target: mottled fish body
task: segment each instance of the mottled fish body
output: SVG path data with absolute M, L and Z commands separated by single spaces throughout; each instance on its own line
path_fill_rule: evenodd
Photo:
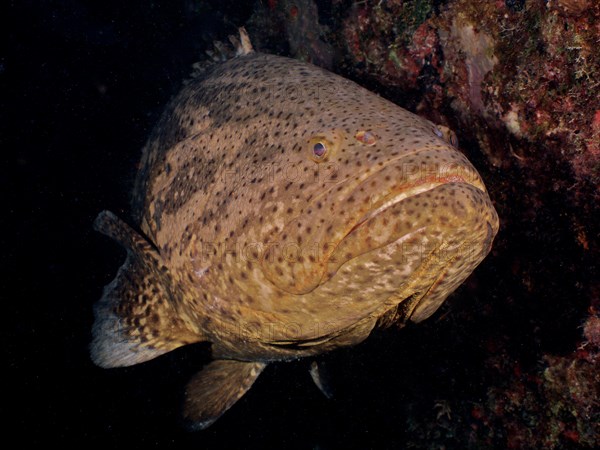
M 374 327 L 427 319 L 487 255 L 498 228 L 498 219 L 478 172 L 453 145 L 454 135 L 345 79 L 314 66 L 290 59 L 248 51 L 193 78 L 170 103 L 146 144 L 134 192 L 133 211 L 140 234 L 106 211 L 97 218 L 96 227 L 122 244 L 128 251 L 127 260 L 96 306 L 91 352 L 93 360 L 102 367 L 126 366 L 146 361 L 183 345 L 210 341 L 215 360 L 195 376 L 188 386 L 185 415 L 195 428 L 207 427 L 244 394 L 268 362 L 314 355 L 363 341 Z

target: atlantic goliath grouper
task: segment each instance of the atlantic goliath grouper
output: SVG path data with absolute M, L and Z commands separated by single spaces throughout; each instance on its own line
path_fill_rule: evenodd
M 374 328 L 428 319 L 486 256 L 498 229 L 498 217 L 478 172 L 454 145 L 454 135 L 339 76 L 297 60 L 254 52 L 243 29 L 237 55 L 192 79 L 169 104 L 145 146 L 134 190 L 133 213 L 138 232 L 107 211 L 100 213 L 95 228 L 117 241 L 127 250 L 127 259 L 95 307 L 91 357 L 96 364 L 105 368 L 129 366 L 146 361 L 185 345 L 209 341 L 214 359 L 192 378 L 186 390 L 184 416 L 194 429 L 206 428 L 233 405 L 250 387 L 268 363 L 312 356 L 364 341 Z

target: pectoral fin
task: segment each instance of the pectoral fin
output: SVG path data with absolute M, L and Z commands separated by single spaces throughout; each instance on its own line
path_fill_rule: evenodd
M 206 366 L 192 378 L 186 387 L 184 409 L 184 418 L 192 430 L 203 430 L 212 424 L 247 392 L 266 366 L 266 364 L 258 362 L 249 362 L 229 360 L 216 360 Z
M 113 214 L 105 210 L 97 218 L 94 225 L 97 230 L 119 242 L 127 251 L 127 259 L 112 282 L 105 287 L 102 297 L 94 307 L 95 320 L 92 331 L 93 338 L 90 348 L 91 359 L 98 365 L 105 368 L 129 366 L 147 361 L 179 347 L 204 340 L 202 336 L 188 323 L 179 309 L 182 302 L 182 295 L 159 254 L 148 241 Z

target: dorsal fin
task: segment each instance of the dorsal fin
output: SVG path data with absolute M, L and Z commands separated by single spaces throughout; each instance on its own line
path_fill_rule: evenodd
M 245 55 L 249 54 L 254 52 L 253 46 L 252 46 L 249 35 L 244 27 L 241 27 L 238 29 L 240 37 L 239 40 L 234 36 L 230 34 L 229 39 L 236 51 L 236 56 Z
M 105 368 L 134 365 L 154 358 L 181 346 L 203 340 L 199 332 L 185 320 L 178 308 L 181 303 L 181 293 L 172 281 L 168 270 L 157 251 L 141 236 L 112 213 L 104 210 L 97 218 L 94 224 L 95 229 L 119 242 L 127 251 L 127 257 L 113 281 L 105 287 L 101 298 L 94 307 L 95 320 L 92 331 L 93 339 L 90 348 L 91 358 L 98 365 Z
M 201 77 L 211 68 L 218 64 L 240 56 L 244 56 L 255 52 L 248 34 L 244 27 L 239 27 L 239 38 L 233 35 L 229 35 L 229 41 L 232 46 L 220 41 L 213 41 L 213 49 L 205 51 L 209 58 L 208 60 L 200 61 L 193 64 L 192 68 L 191 79 Z M 189 84 L 191 80 L 186 80 L 183 84 Z

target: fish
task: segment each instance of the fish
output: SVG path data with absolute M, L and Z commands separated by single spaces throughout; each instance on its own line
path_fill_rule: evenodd
M 480 174 L 457 147 L 456 134 L 412 113 L 349 80 L 308 63 L 254 51 L 245 30 L 241 29 L 235 56 L 196 73 L 171 100 L 146 142 L 133 191 L 131 225 L 107 210 L 100 213 L 93 226 L 127 250 L 126 259 L 95 305 L 90 354 L 94 363 L 105 369 L 139 364 L 186 345 L 209 342 L 212 358 L 186 385 L 183 417 L 191 430 L 201 430 L 211 425 L 244 395 L 267 366 L 274 362 L 310 358 L 364 341 L 377 328 L 421 322 L 431 316 L 489 253 L 500 222 Z M 326 384 L 314 364 L 310 374 L 324 393 Z

